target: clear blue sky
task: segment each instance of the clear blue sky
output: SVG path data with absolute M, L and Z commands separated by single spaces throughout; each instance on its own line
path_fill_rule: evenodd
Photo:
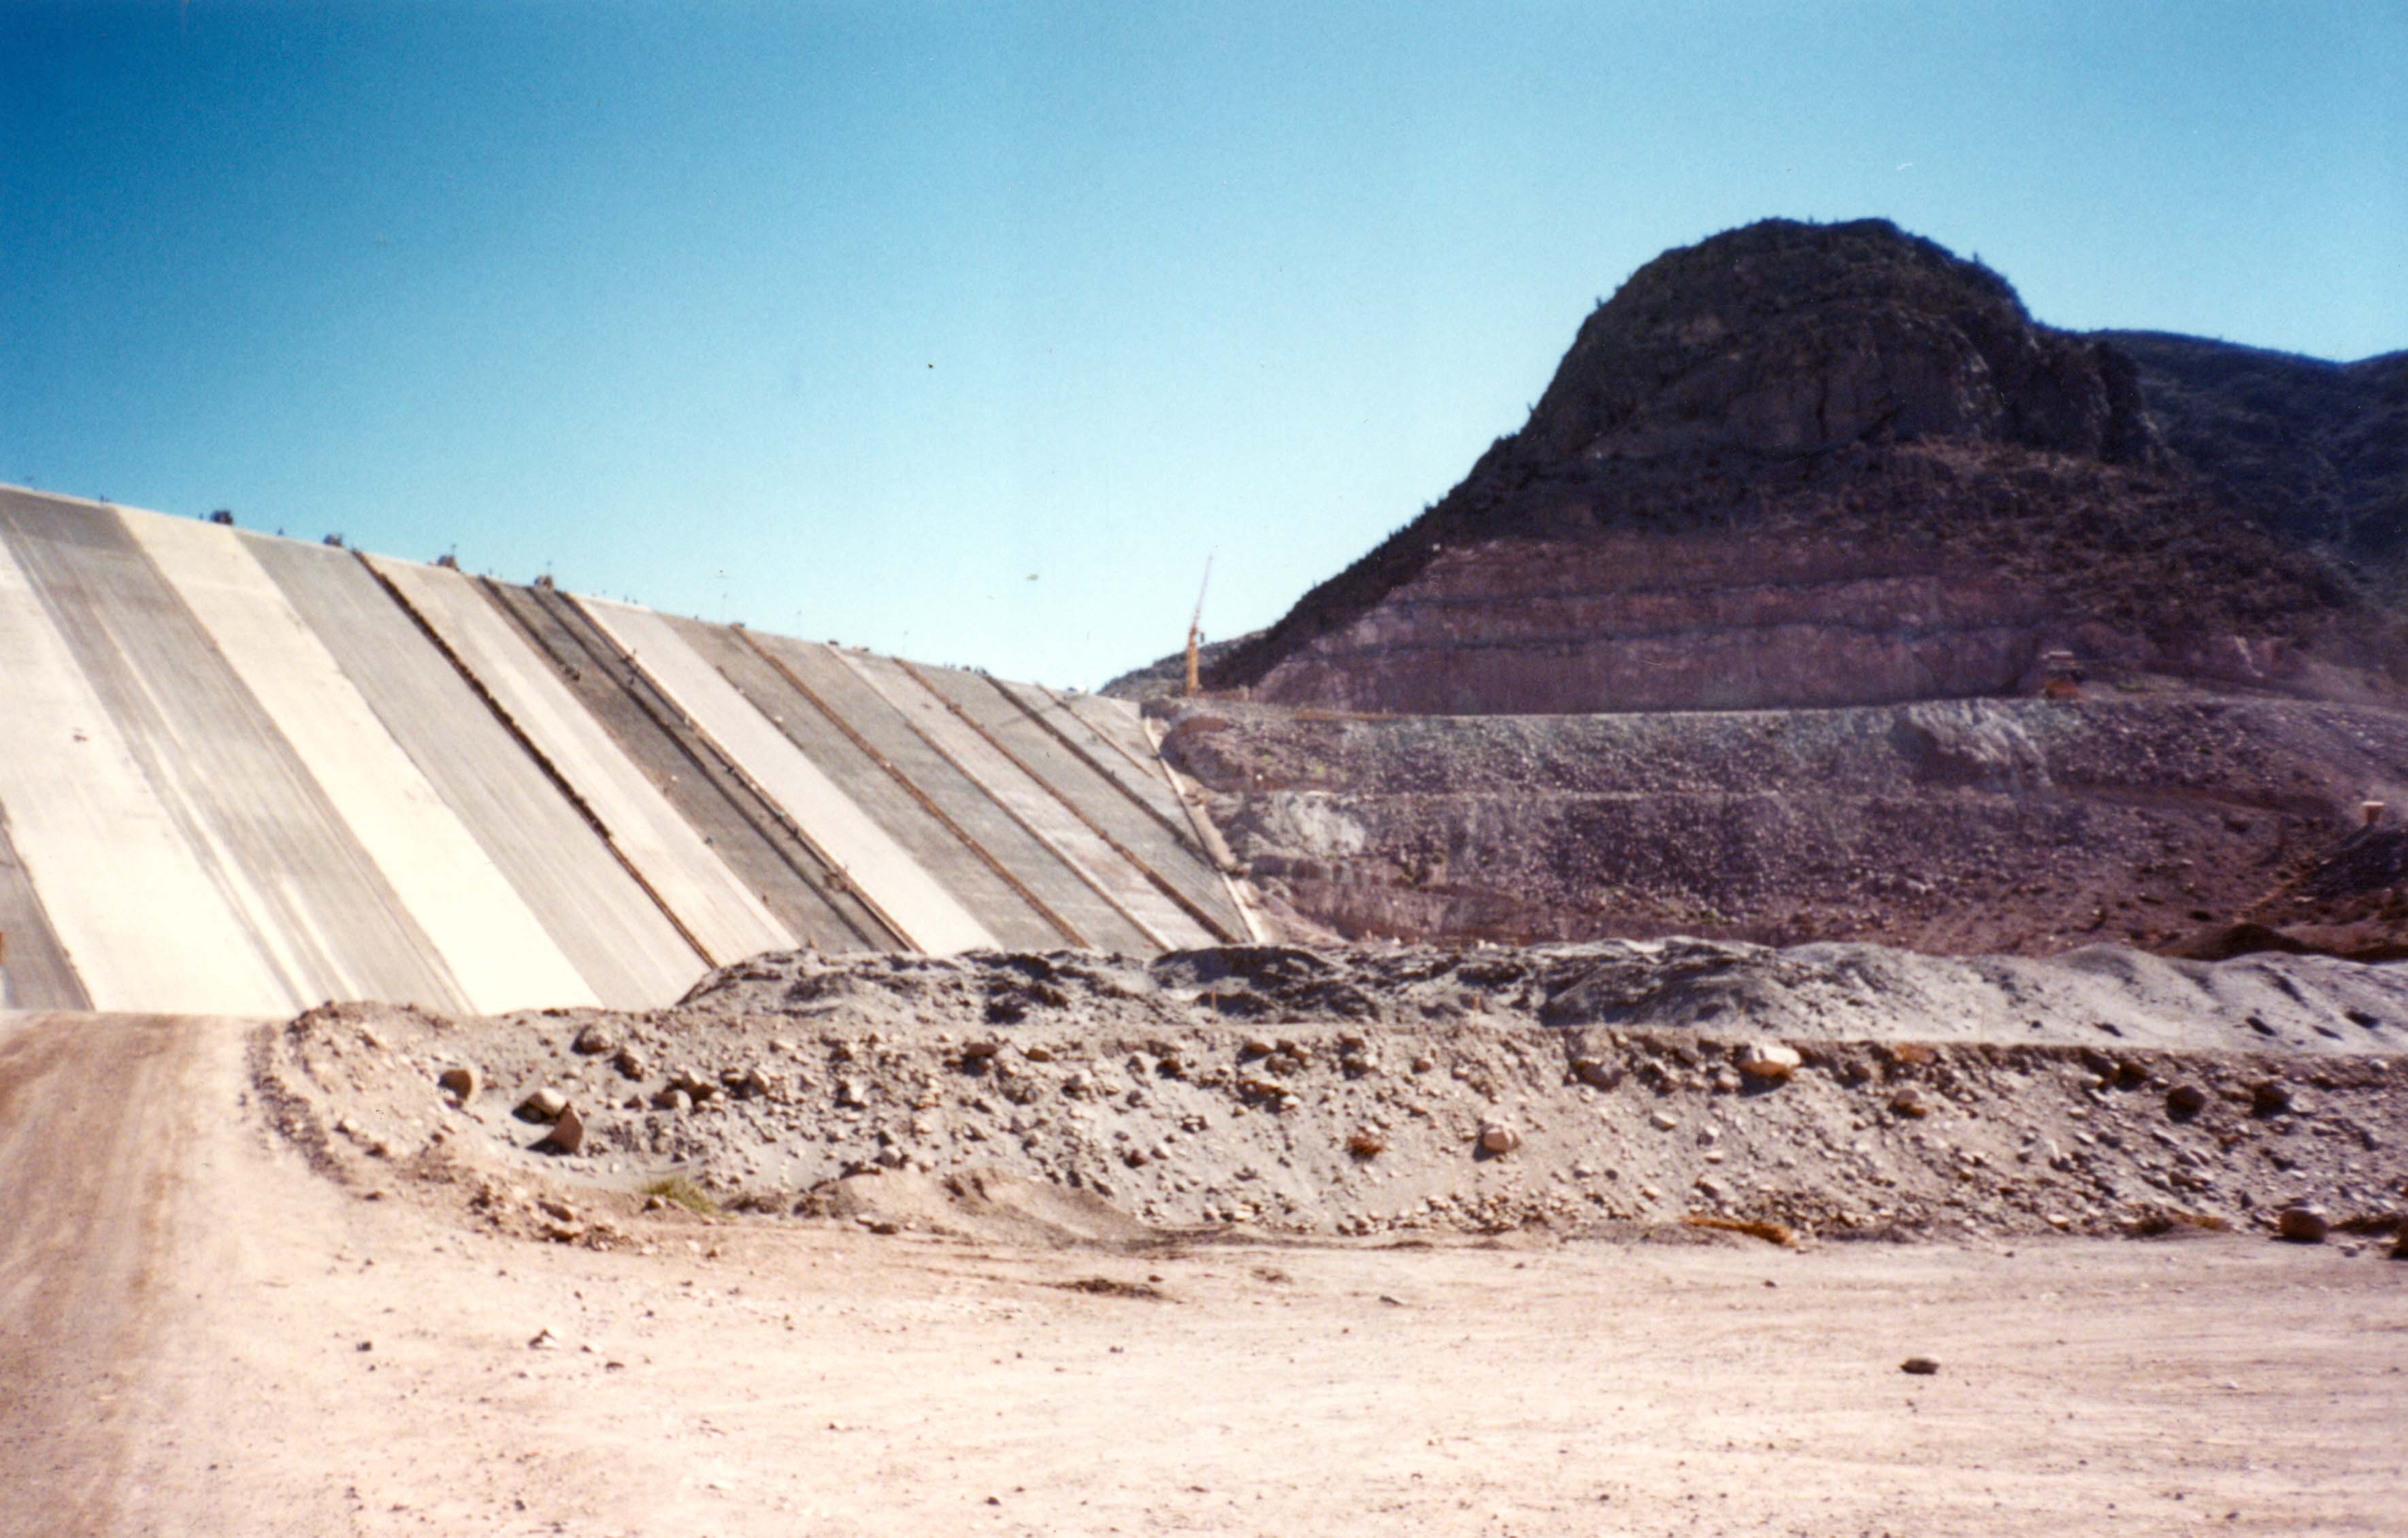
M 1886 217 L 2002 271 L 2046 322 L 2166 328 L 2341 359 L 2408 346 L 2408 5 L 2337 3 L 1307 5 L 638 4 L 10 4 L 0 8 L 0 478 L 185 514 L 230 506 L 242 523 L 425 559 L 455 547 L 463 565 L 770 629 L 1083 686 L 1176 647 L 1212 549 L 1211 633 L 1258 626 L 1449 488 L 1490 440 L 1519 426 L 1587 309 L 1656 252 L 1760 217 Z

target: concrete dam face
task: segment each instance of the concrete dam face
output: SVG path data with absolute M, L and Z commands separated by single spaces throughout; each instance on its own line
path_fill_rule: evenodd
M 1251 938 L 1250 919 L 1132 705 L 659 614 L 638 607 L 77 499 L 0 487 L 0 1008 L 284 1015 L 326 1000 L 385 1000 L 454 1013 L 588 1004 L 641 1008 L 673 1003 L 708 970 L 767 950 L 1106 949 L 1134 955 Z

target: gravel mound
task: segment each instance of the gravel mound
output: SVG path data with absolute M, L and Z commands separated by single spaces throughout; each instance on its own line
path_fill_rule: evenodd
M 565 1220 L 521 1182 L 575 1190 L 598 1211 L 668 1203 L 1066 1243 L 1124 1244 L 1224 1224 L 1310 1236 L 1716 1227 L 1774 1237 L 2198 1231 L 2257 1224 L 2299 1203 L 2330 1211 L 2342 1231 L 2388 1229 L 2404 1201 L 2408 970 L 2277 955 L 2208 965 L 2102 950 L 2050 961 L 1934 960 L 1856 946 L 1763 949 L 1690 942 L 1517 950 L 1322 952 L 1269 946 L 1174 953 L 1149 965 L 1090 954 L 761 959 L 714 975 L 676 1009 L 626 1015 L 568 1010 L 466 1020 L 367 1004 L 313 1010 L 263 1040 L 254 1074 L 284 1129 L 349 1178 L 423 1177 L 495 1224 L 607 1242 L 615 1230 Z

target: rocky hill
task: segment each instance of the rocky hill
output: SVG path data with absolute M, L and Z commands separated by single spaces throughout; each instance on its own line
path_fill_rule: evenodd
M 2408 350 L 2344 363 L 2183 335 L 2141 332 L 2101 332 L 2094 337 L 2134 361 L 2147 411 L 2174 456 L 2208 477 L 2229 503 L 2247 511 L 2275 538 L 2322 550 L 2362 573 L 2396 601 L 2408 584 Z
M 1525 428 L 1493 446 L 1452 493 L 1210 669 L 1208 683 L 1273 702 L 1357 710 L 1467 714 L 1843 705 L 2035 691 L 2044 652 L 2071 649 L 2095 679 L 2161 677 L 2331 699 L 2398 700 L 2408 691 L 2408 628 L 2346 559 L 2391 548 L 2399 510 L 2339 491 L 2277 511 L 2243 505 L 2247 487 L 2283 482 L 2289 460 L 2212 450 L 2234 392 L 2200 380 L 2223 376 L 2181 349 L 2070 335 L 2036 324 L 2000 276 L 1878 220 L 1825 226 L 1770 220 L 1658 257 L 1588 318 Z M 2386 438 L 2376 414 L 2321 450 L 2354 477 L 2384 469 Z

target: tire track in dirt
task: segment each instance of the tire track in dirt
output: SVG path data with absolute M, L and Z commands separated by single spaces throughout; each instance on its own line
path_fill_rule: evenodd
M 0 1488 L 7 1489 L 5 1525 L 11 1533 L 92 1534 L 109 1530 L 129 1452 L 125 1431 L 135 1374 L 161 1328 L 171 1209 L 191 1130 L 189 1088 L 198 1043 L 216 1021 L 165 1017 L 29 1014 L 0 1018 Z

